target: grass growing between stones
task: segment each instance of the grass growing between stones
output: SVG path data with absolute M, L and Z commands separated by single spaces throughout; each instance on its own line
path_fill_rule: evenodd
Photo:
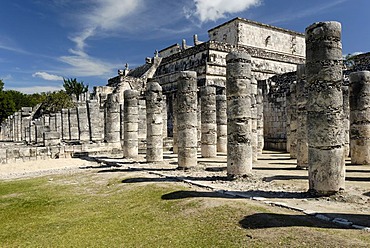
M 182 184 L 170 182 L 156 183 L 147 182 L 131 183 L 122 183 L 126 174 L 107 175 L 88 173 L 77 174 L 21 180 L 0 182 L 0 247 L 7 247 L 267 247 L 365 247 L 370 244 L 370 234 L 354 230 L 342 229 L 293 212 L 244 200 L 230 199 Z M 197 190 L 205 194 L 198 194 Z

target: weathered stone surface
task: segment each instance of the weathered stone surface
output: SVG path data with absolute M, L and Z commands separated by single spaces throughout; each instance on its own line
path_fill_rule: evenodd
M 169 137 L 168 136 L 168 128 L 167 124 L 168 120 L 167 111 L 168 111 L 167 106 L 167 99 L 166 95 L 163 95 L 162 93 L 162 98 L 163 98 L 162 102 L 163 106 L 162 104 L 163 123 L 163 129 L 162 127 L 163 133 L 163 138 Z
M 216 112 L 216 88 L 211 86 L 203 86 L 201 89 L 201 131 L 202 132 L 201 137 L 201 153 L 202 157 L 217 157 L 217 135 Z
M 151 81 L 147 83 L 146 100 L 146 110 L 147 132 L 147 137 L 146 162 L 158 162 L 163 161 L 163 107 L 163 100 L 162 89 L 160 85 L 156 82 Z
M 78 107 L 77 108 L 77 113 L 79 126 L 80 140 L 82 142 L 89 142 L 90 140 L 90 127 L 89 123 L 88 110 L 86 104 L 87 103 L 80 103 Z
M 238 52 L 231 52 L 226 56 L 227 69 L 226 73 L 227 79 L 226 87 L 227 103 L 227 111 L 228 115 L 227 124 L 228 139 L 227 154 L 227 175 L 232 178 L 245 176 L 250 173 L 251 173 L 252 165 L 251 122 L 251 58 L 249 54 Z
M 177 104 L 178 147 L 178 164 L 179 168 L 188 168 L 195 167 L 197 164 L 197 97 L 197 81 L 195 72 L 188 71 L 184 71 L 179 73 L 178 81 Z M 182 125 L 180 124 L 186 121 L 192 121 L 191 125 Z
M 304 169 L 308 168 L 308 148 L 307 125 L 307 111 L 306 107 L 307 99 L 306 81 L 305 72 L 305 65 L 298 65 L 297 72 L 296 97 L 297 111 L 297 129 L 296 133 L 297 141 L 297 168 Z
M 62 125 L 62 140 L 66 140 L 66 141 L 71 139 L 70 134 L 70 128 L 69 117 L 69 113 L 68 109 L 62 109 L 61 113 Z
M 120 143 L 121 135 L 120 136 L 121 126 L 121 106 L 120 101 L 121 103 L 120 95 L 118 94 L 112 93 L 110 94 L 109 94 L 106 102 L 105 103 L 105 141 L 109 143 Z
M 178 117 L 178 113 L 177 100 L 178 102 L 177 95 L 175 94 L 173 94 L 172 102 L 173 116 L 173 131 L 172 129 L 173 135 L 173 153 L 176 154 L 178 153 Z
M 88 101 L 87 102 L 88 113 L 89 119 L 89 130 L 91 138 L 91 141 L 95 142 L 99 142 L 103 141 L 103 132 L 102 125 L 99 123 L 104 123 L 101 118 L 100 113 L 100 105 L 98 101 L 99 100 L 90 100 Z
M 227 104 L 226 95 L 217 95 L 216 98 L 216 112 L 217 132 L 217 151 L 220 152 L 226 153 L 227 151 Z
M 364 165 L 365 164 L 370 164 L 370 103 L 370 71 L 361 71 L 359 72 L 355 72 L 350 74 L 350 106 L 351 111 L 350 116 L 350 133 L 351 163 Z
M 342 87 L 343 97 L 343 118 L 344 138 L 345 139 L 344 146 L 344 153 L 345 157 L 349 157 L 350 155 L 350 112 L 349 93 L 349 86 L 346 81 L 343 85 Z
M 78 125 L 77 110 L 76 108 L 72 108 L 70 109 L 69 110 L 69 123 L 70 129 L 69 127 L 70 133 L 70 139 L 73 140 L 79 140 L 79 132 Z
M 258 137 L 257 144 L 257 150 L 259 156 L 260 154 L 261 156 L 264 145 L 264 113 L 263 98 L 263 94 L 261 89 L 258 89 L 256 98 L 257 106 L 257 133 Z
M 309 171 L 309 187 L 311 192 L 320 195 L 329 195 L 344 189 L 345 171 L 344 162 L 344 144 L 343 111 L 342 76 L 341 24 L 337 22 L 322 22 L 315 23 L 306 29 L 306 68 L 308 99 L 307 104 L 308 155 Z
M 44 146 L 52 146 L 59 145 L 61 141 L 60 134 L 59 132 L 53 131 L 47 131 L 49 132 L 44 132 Z
M 257 123 L 258 115 L 257 104 L 257 100 L 258 88 L 257 81 L 254 76 L 253 78 L 252 76 L 251 85 L 251 118 L 252 122 L 251 126 L 252 138 L 251 142 L 252 146 L 252 158 L 253 162 L 257 162 L 258 158 L 258 142 Z
M 290 116 L 290 138 L 289 136 L 290 142 L 290 146 L 289 150 L 291 159 L 292 158 L 297 158 L 297 107 L 296 86 L 296 82 L 294 80 L 290 86 L 290 104 L 289 106 L 287 105 L 288 112 Z
M 136 158 L 138 155 L 138 123 L 139 119 L 138 112 L 138 100 L 139 92 L 135 90 L 125 90 L 124 93 L 124 141 L 123 150 L 125 158 Z

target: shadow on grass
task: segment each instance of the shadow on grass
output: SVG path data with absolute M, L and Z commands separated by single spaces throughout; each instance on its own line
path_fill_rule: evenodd
M 202 181 L 214 181 L 218 180 L 227 181 L 231 180 L 229 179 L 225 176 L 221 176 L 203 177 L 193 177 L 187 176 L 189 177 L 168 177 L 162 178 L 152 177 L 154 178 L 148 177 L 132 178 L 125 180 L 122 181 L 122 183 L 137 183 L 150 182 L 154 182 L 159 179 L 164 180 L 160 182 L 166 182 L 166 180 L 171 181 L 177 180 L 178 181 L 183 180 Z
M 257 213 L 246 217 L 239 222 L 240 226 L 246 229 L 262 229 L 269 228 L 292 227 L 313 227 L 318 228 L 341 229 L 349 229 L 349 227 L 334 224 L 329 222 L 321 221 L 314 217 L 303 215 L 292 215 L 269 213 Z M 359 216 L 361 215 L 352 214 L 354 215 L 349 214 L 348 216 L 349 220 L 351 217 L 362 218 L 370 218 L 366 215 Z
M 122 180 L 122 183 L 138 183 L 153 182 L 158 183 L 171 182 L 175 182 L 178 180 L 175 178 L 130 178 Z
M 304 199 L 313 198 L 313 196 L 307 192 L 295 192 L 273 191 L 251 190 L 247 191 L 232 191 L 232 195 L 224 194 L 217 192 L 212 192 L 204 191 L 206 192 L 186 191 L 177 191 L 166 194 L 162 196 L 162 199 L 167 200 L 182 199 L 186 198 L 199 197 L 209 197 L 214 198 L 212 197 L 223 198 L 240 198 L 261 197 L 268 198 L 291 199 Z
M 214 192 L 209 192 L 189 191 L 176 191 L 164 195 L 160 198 L 163 200 L 176 200 L 190 198 L 198 198 L 202 197 L 209 198 L 236 198 L 234 197 L 225 195 L 220 193 Z

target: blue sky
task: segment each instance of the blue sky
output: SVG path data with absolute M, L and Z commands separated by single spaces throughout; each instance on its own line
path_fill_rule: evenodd
M 207 30 L 237 16 L 301 32 L 313 22 L 334 20 L 342 23 L 343 49 L 344 54 L 370 51 L 370 20 L 368 12 L 370 8 L 370 0 L 169 0 L 1 0 L 0 7 L 0 77 L 5 83 L 5 88 L 18 90 L 27 93 L 56 90 L 62 88 L 63 78 L 75 78 L 89 84 L 92 91 L 92 86 L 107 84 L 107 79 L 116 75 L 118 69 L 123 69 L 125 63 L 129 63 L 130 69 L 143 64 L 145 57 L 153 56 L 155 49 L 160 50 L 175 43 L 180 43 L 184 37 L 188 44 L 192 44 L 192 34 L 198 34 L 199 40 L 208 41 Z

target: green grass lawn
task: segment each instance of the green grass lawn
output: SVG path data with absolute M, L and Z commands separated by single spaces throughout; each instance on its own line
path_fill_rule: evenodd
M 85 172 L 74 174 L 39 178 L 0 182 L 0 247 L 7 247 L 268 247 L 365 247 L 370 245 L 370 234 L 356 230 L 343 229 L 293 212 L 241 199 L 227 199 L 210 192 L 197 193 L 194 188 L 184 184 L 170 182 L 156 183 L 141 182 L 137 183 L 121 183 L 128 175 L 121 173 L 106 175 Z

